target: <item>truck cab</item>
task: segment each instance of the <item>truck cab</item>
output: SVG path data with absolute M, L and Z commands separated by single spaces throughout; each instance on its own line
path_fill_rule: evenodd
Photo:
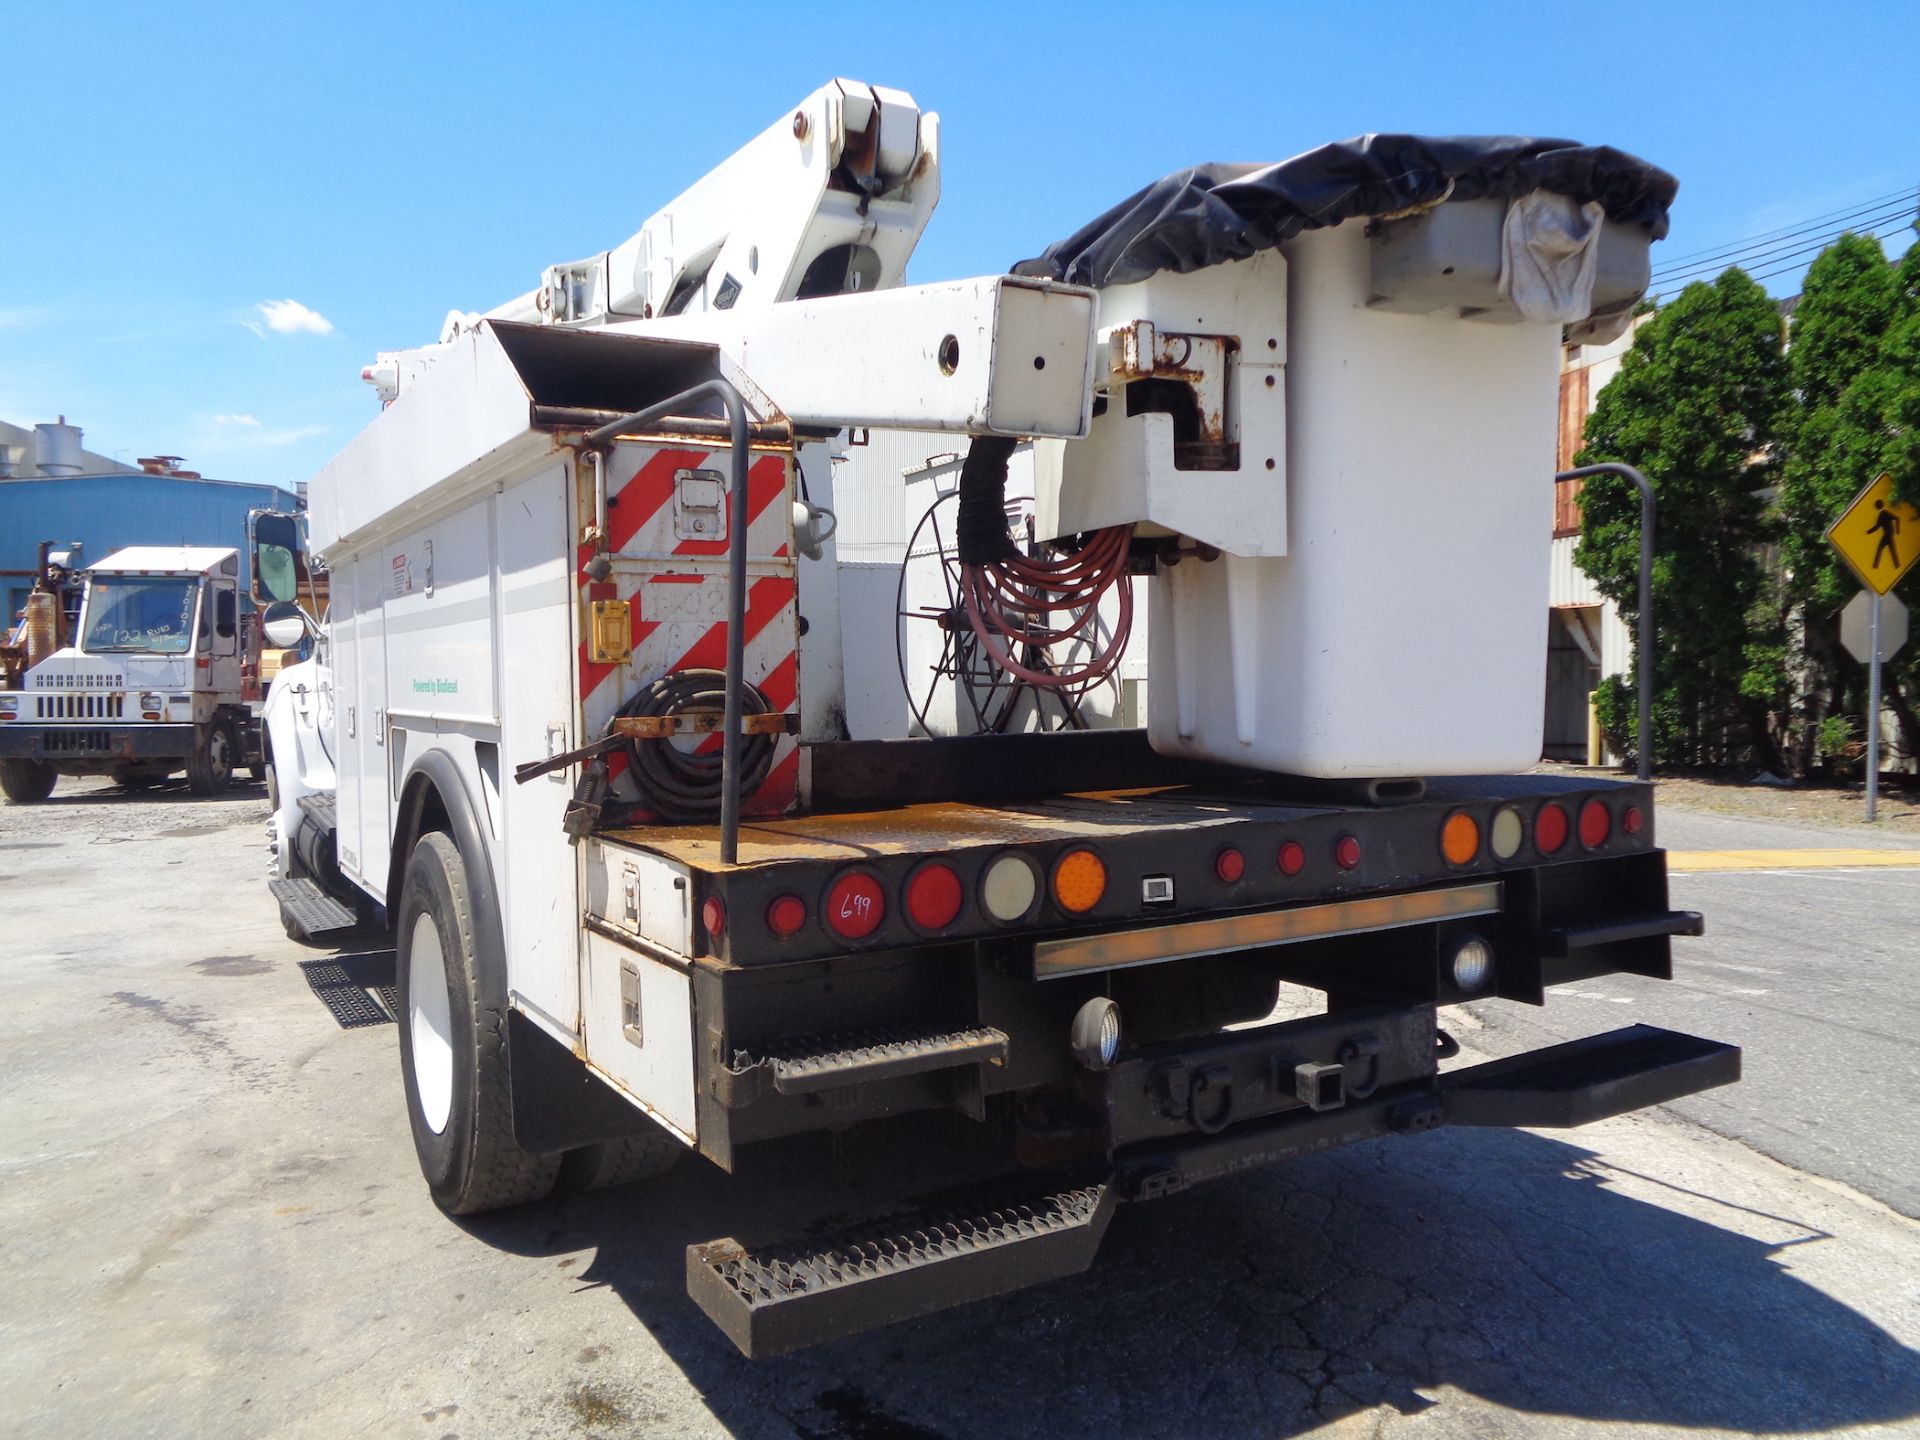
M 58 775 L 109 775 L 128 787 L 144 787 L 184 770 L 192 793 L 206 797 L 226 789 L 237 766 L 264 773 L 257 708 L 259 643 L 254 612 L 241 583 L 240 553 L 234 548 L 141 546 L 122 549 L 87 570 L 85 592 L 73 640 L 28 666 L 16 691 L 0 692 L 0 787 L 12 803 L 36 803 L 50 796 Z

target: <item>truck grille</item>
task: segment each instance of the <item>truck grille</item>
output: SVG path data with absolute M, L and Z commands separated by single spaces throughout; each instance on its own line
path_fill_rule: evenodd
M 36 694 L 36 718 L 43 720 L 58 719 L 123 719 L 126 696 L 121 693 L 107 694 Z
M 43 753 L 86 754 L 106 754 L 111 752 L 111 738 L 107 730 L 75 729 L 48 729 L 41 731 Z

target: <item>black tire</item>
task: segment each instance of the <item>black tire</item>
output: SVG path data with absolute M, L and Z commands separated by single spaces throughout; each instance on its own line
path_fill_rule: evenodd
M 56 784 L 57 772 L 53 766 L 40 761 L 9 759 L 0 761 L 0 790 L 11 803 L 22 805 L 42 803 L 49 798 Z
M 596 1143 L 568 1152 L 564 1159 L 561 1183 L 567 1189 L 585 1191 L 606 1189 L 656 1178 L 673 1169 L 687 1148 L 664 1131 L 656 1133 Z
M 247 767 L 249 778 L 255 782 L 260 782 L 266 779 L 268 774 L 268 767 L 264 761 L 255 761 L 249 763 Z
M 535 1155 L 520 1148 L 514 1137 L 505 1014 L 483 1005 L 477 962 L 474 907 L 465 864 L 450 835 L 433 831 L 421 836 L 408 861 L 397 913 L 397 991 L 403 1083 L 417 1156 L 435 1202 L 450 1214 L 471 1214 L 530 1202 L 548 1195 L 559 1175 L 561 1155 Z M 445 1023 L 450 1072 L 435 1069 L 435 1057 L 427 1058 L 426 1103 L 416 1063 L 416 1025 L 421 1026 L 420 1042 L 441 1044 L 431 1021 L 434 997 L 422 994 L 419 1014 L 415 1013 L 415 948 L 437 943 L 437 956 L 421 955 L 421 969 L 430 973 L 436 958 L 444 976 Z M 428 1119 L 428 1104 L 441 1123 L 437 1131 Z
M 231 782 L 237 748 L 230 728 L 223 722 L 215 722 L 201 729 L 193 752 L 186 762 L 187 783 L 191 794 L 202 797 L 215 796 L 225 791 Z

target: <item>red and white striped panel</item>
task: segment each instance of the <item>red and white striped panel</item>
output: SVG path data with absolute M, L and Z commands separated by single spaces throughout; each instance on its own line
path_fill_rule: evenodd
M 723 503 L 727 527 L 714 538 L 688 534 L 687 516 L 676 528 L 675 504 L 684 472 L 699 471 L 724 477 L 731 472 L 727 450 L 622 444 L 608 459 L 608 523 L 613 572 L 606 582 L 593 582 L 583 568 L 594 552 L 583 545 L 578 556 L 581 602 L 618 598 L 630 602 L 632 654 L 626 665 L 590 664 L 584 644 L 578 657 L 583 737 L 598 738 L 624 701 L 655 678 L 686 668 L 725 669 L 727 636 L 728 539 L 732 521 L 730 497 Z M 749 467 L 748 564 L 744 673 L 779 713 L 798 710 L 797 568 L 792 535 L 792 456 L 788 453 L 757 454 Z M 780 814 L 793 807 L 797 793 L 798 747 L 793 736 L 777 737 L 773 767 L 764 785 L 743 800 L 744 814 Z M 631 802 L 641 799 L 628 775 L 626 755 L 617 753 L 608 761 L 614 797 Z M 716 733 L 700 739 L 664 742 L 717 752 L 722 740 Z

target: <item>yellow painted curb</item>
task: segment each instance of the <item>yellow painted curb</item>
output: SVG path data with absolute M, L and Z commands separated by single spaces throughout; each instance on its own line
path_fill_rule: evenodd
M 1668 854 L 1669 871 L 1675 873 L 1701 873 L 1798 869 L 1878 868 L 1920 868 L 1920 850 L 1850 849 L 1826 849 L 1772 850 L 1674 851 Z

